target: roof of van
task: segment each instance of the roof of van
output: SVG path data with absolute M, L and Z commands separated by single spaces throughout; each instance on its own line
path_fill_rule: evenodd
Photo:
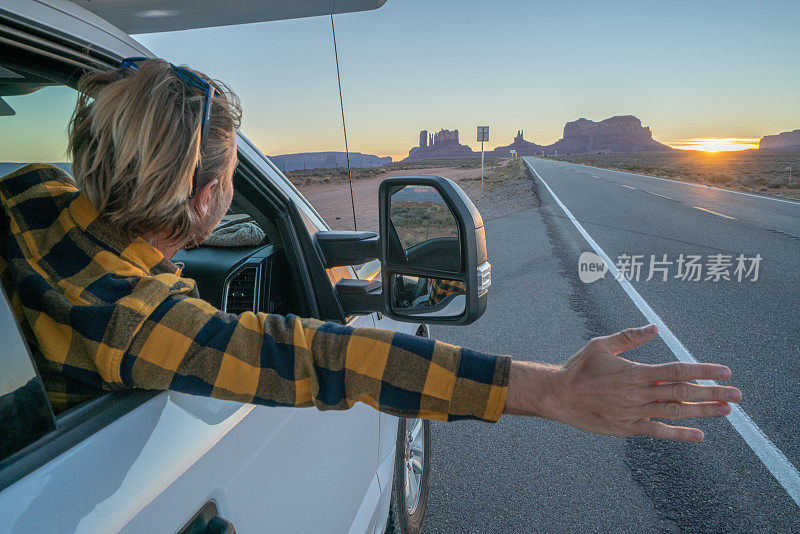
M 129 34 L 160 32 L 288 19 L 371 10 L 381 7 L 387 0 L 177 0 L 71 0 L 77 5 L 96 14 Z

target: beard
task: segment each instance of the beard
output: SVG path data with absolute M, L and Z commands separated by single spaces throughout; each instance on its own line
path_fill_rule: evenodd
M 220 188 L 220 194 L 212 203 L 205 217 L 199 220 L 195 230 L 184 248 L 189 249 L 199 246 L 211 235 L 229 209 L 233 198 L 233 186 L 225 188 Z

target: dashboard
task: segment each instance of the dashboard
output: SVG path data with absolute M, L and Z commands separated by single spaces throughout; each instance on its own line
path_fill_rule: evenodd
M 189 250 L 184 250 L 175 255 L 173 261 L 182 263 L 184 267 L 182 276 L 196 280 L 201 298 L 225 312 L 239 314 L 245 311 L 272 313 L 284 315 L 290 312 L 291 288 L 291 276 L 289 266 L 282 251 L 271 244 L 255 247 L 239 247 L 225 248 L 202 246 Z

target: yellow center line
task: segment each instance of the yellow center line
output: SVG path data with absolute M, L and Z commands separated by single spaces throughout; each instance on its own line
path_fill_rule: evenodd
M 622 185 L 622 186 L 630 189 L 634 189 L 634 190 L 637 188 L 623 184 L 619 184 Z
M 729 219 L 733 220 L 737 220 L 735 218 L 715 211 L 705 208 L 698 206 L 694 206 L 695 208 L 715 215 Z

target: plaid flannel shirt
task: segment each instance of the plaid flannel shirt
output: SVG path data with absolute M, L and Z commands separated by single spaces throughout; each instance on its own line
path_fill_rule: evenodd
M 465 293 L 466 287 L 464 283 L 460 281 L 434 278 L 431 283 L 428 296 L 425 302 L 425 306 L 432 306 L 439 303 L 444 298 L 451 294 L 456 294 Z
M 176 391 L 262 405 L 347 409 L 358 401 L 398 416 L 448 420 L 471 418 L 495 422 L 501 415 L 507 392 L 510 357 L 485 354 L 419 337 L 372 328 L 354 328 L 312 319 L 247 312 L 237 315 L 224 313 L 199 298 L 194 281 L 181 277 L 178 268 L 142 238 L 125 239 L 101 217 L 67 174 L 52 165 L 29 165 L 0 179 L 0 278 L 27 337 L 56 412 L 106 391 L 138 388 Z

